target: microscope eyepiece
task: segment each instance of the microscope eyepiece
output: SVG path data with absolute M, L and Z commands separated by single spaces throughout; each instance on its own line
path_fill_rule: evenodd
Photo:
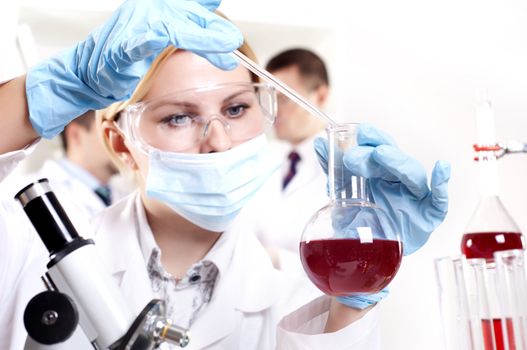
M 29 184 L 21 190 L 15 195 L 15 199 L 20 202 L 24 210 L 50 254 L 51 255 L 61 255 L 60 252 L 69 252 L 75 249 L 76 246 L 83 245 L 90 242 L 82 239 L 77 232 L 52 190 L 47 179 L 41 179 L 36 182 Z

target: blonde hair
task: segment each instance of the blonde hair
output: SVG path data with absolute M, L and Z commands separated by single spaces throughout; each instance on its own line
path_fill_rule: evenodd
M 111 146 L 109 140 L 102 127 L 103 121 L 108 121 L 113 122 L 117 120 L 121 112 L 128 106 L 139 102 L 145 97 L 149 90 L 157 73 L 169 57 L 177 51 L 178 49 L 172 46 L 165 49 L 153 62 L 149 69 L 137 86 L 129 100 L 115 103 L 104 109 L 96 112 L 96 123 L 100 133 L 102 135 L 104 144 L 112 160 L 121 171 L 122 173 L 126 169 Z M 238 50 L 257 63 L 256 55 L 247 42 L 244 39 L 244 42 Z M 255 82 L 259 82 L 259 77 L 251 72 L 251 81 Z

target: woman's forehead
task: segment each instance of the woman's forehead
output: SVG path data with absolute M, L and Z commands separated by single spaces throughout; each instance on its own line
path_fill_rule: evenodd
M 167 59 L 152 80 L 152 84 L 147 95 L 149 100 L 150 99 L 176 92 L 192 89 L 223 84 L 242 82 L 251 82 L 251 77 L 249 71 L 243 67 L 239 66 L 233 70 L 229 71 L 222 70 L 216 67 L 203 58 L 190 52 L 178 50 Z

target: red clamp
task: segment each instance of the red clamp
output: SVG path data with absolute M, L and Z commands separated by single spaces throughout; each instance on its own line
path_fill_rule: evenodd
M 497 145 L 482 145 L 474 144 L 473 147 L 476 152 L 496 152 L 502 150 L 502 147 L 496 144 Z M 475 161 L 479 161 L 479 157 L 477 156 L 473 158 Z
M 489 151 L 498 151 L 502 149 L 503 148 L 498 145 L 482 145 L 474 144 L 473 147 L 476 152 Z

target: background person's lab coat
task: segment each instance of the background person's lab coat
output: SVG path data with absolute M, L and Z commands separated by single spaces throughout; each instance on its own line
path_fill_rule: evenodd
M 48 159 L 37 172 L 25 175 L 27 176 L 8 177 L 6 184 L 12 191 L 11 198 L 21 189 L 30 183 L 38 180 L 42 178 L 47 178 L 52 189 L 70 217 L 75 227 L 79 230 L 81 235 L 88 229 L 90 219 L 106 207 L 103 202 L 87 184 L 66 170 L 58 160 Z M 118 198 L 122 197 L 117 190 L 111 193 L 115 192 Z
M 314 294 L 312 286 L 302 285 L 306 279 L 300 279 L 295 284 L 272 267 L 266 252 L 253 235 L 238 225 L 224 234 L 237 235 L 230 264 L 216 286 L 212 299 L 192 327 L 193 338 L 188 349 L 270 349 L 277 338 L 279 349 L 316 349 L 323 345 L 332 349 L 380 349 L 380 342 L 377 306 L 360 320 L 336 333 L 316 334 L 322 331 L 326 321 L 329 304 L 327 295 L 320 297 L 283 319 L 277 332 L 277 323 L 284 314 L 311 299 Z M 2 196 L 0 204 L 0 273 L 0 301 L 3 306 L 0 310 L 0 349 L 20 350 L 26 336 L 22 321 L 22 314 L 28 300 L 42 288 L 39 276 L 45 269 L 46 253 L 42 244 L 18 204 Z M 152 297 L 149 280 L 137 235 L 140 230 L 137 218 L 137 206 L 143 208 L 137 193 L 103 211 L 93 224 L 98 250 L 109 271 L 114 277 L 132 310 L 138 314 Z M 27 151 L 18 151 L 0 156 L 0 174 L 5 174 Z
M 265 247 L 283 249 L 294 253 L 296 259 L 298 254 L 301 235 L 310 218 L 320 209 L 329 203 L 329 198 L 327 194 L 327 178 L 320 165 L 314 149 L 313 142 L 316 137 L 324 137 L 326 133 L 321 133 L 311 138 L 294 147 L 288 145 L 277 151 L 284 160 L 281 169 L 273 174 L 269 181 L 263 186 L 243 211 L 242 215 Z M 300 156 L 300 160 L 297 164 L 297 172 L 285 189 L 282 191 L 282 182 L 289 169 L 290 163 L 287 156 L 294 149 Z

